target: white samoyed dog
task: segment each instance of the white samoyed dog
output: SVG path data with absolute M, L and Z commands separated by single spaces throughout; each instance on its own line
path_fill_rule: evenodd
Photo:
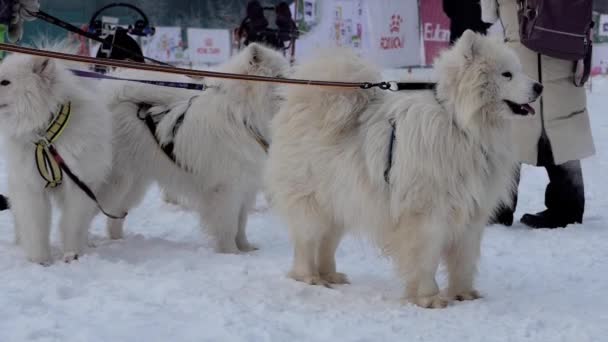
M 266 178 L 275 208 L 286 219 L 294 246 L 294 259 L 290 277 L 311 284 L 325 285 L 347 283 L 347 276 L 336 271 L 335 252 L 344 232 L 358 229 L 369 234 L 396 264 L 399 276 L 406 280 L 405 299 L 424 308 L 444 308 L 450 299 L 471 300 L 480 297 L 473 284 L 483 229 L 491 214 L 501 201 L 508 201 L 515 158 L 511 150 L 510 119 L 520 115 L 534 114 L 528 104 L 536 100 L 542 91 L 542 86 L 524 74 L 515 54 L 502 43 L 467 31 L 452 49 L 442 54 L 436 64 L 438 83 L 435 91 L 421 91 L 386 94 L 379 90 L 348 90 L 307 87 L 287 87 L 285 101 L 272 123 L 272 141 Z M 354 82 L 378 81 L 380 73 L 351 52 L 334 50 L 296 69 L 294 77 Z M 442 257 L 447 265 L 449 283 L 446 294 L 440 294 L 435 275 Z
M 266 160 L 270 120 L 279 109 L 279 98 L 276 84 L 219 79 L 204 79 L 208 89 L 201 93 L 141 84 L 127 83 L 118 86 L 110 80 L 105 87 L 109 95 L 110 108 L 114 114 L 115 154 L 113 170 L 102 198 L 112 212 L 127 212 L 138 203 L 151 183 L 156 182 L 171 194 L 187 201 L 186 206 L 198 211 L 216 245 L 217 252 L 234 253 L 256 249 L 248 241 L 245 231 L 248 213 L 262 184 L 263 166 Z M 257 44 L 251 44 L 221 67 L 219 71 L 249 75 L 284 77 L 289 70 L 289 63 L 280 53 Z M 122 238 L 124 220 L 109 219 L 108 231 L 111 238 Z
M 55 198 L 62 214 L 59 223 L 65 261 L 75 260 L 87 246 L 88 229 L 92 220 L 97 213 L 97 205 L 63 172 L 62 184 L 51 188 L 42 177 L 36 162 L 36 145 L 59 116 L 60 108 L 71 108 L 69 119 L 53 144 L 59 154 L 75 175 L 94 191 L 98 190 L 110 170 L 112 161 L 112 117 L 103 99 L 96 95 L 94 83 L 84 81 L 74 76 L 63 63 L 51 59 L 14 54 L 7 57 L 0 66 L 0 129 L 6 139 L 5 143 L 9 177 L 9 196 L 15 223 L 16 240 L 24 249 L 29 261 L 48 265 L 52 259 L 49 240 L 51 221 L 51 199 Z

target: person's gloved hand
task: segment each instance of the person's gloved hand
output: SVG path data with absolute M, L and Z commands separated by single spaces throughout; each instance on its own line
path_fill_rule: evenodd
M 11 42 L 16 42 L 20 40 L 23 34 L 23 25 L 24 21 L 31 21 L 37 18 L 33 16 L 28 12 L 38 12 L 40 7 L 39 0 L 15 0 L 12 10 L 12 17 L 10 22 L 9 27 L 8 37 Z

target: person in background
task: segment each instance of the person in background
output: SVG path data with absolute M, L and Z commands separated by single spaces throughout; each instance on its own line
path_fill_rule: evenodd
M 104 40 L 103 46 L 99 48 L 96 57 L 99 58 L 105 58 L 117 60 L 129 60 L 137 62 L 144 63 L 143 53 L 141 48 L 135 39 L 128 35 L 127 30 L 119 28 L 112 34 L 107 36 Z M 116 48 L 112 48 L 112 44 L 122 47 L 131 52 L 131 55 L 123 50 Z M 109 50 L 111 54 L 107 55 L 104 50 Z
M 479 33 L 486 34 L 491 24 L 485 23 L 481 20 L 481 13 L 480 0 L 443 0 L 443 11 L 450 20 L 450 44 L 452 44 L 468 29 L 472 30 Z
M 519 0 L 481 0 L 482 17 L 485 22 L 493 23 L 501 19 L 506 43 L 513 48 L 520 58 L 524 71 L 531 77 L 541 82 L 544 86 L 543 96 L 532 105 L 537 114 L 528 120 L 514 120 L 514 148 L 518 152 L 519 160 L 527 164 L 544 167 L 548 173 L 549 181 L 545 194 L 545 202 L 546 210 L 533 214 L 525 214 L 521 219 L 522 223 L 533 228 L 556 228 L 575 223 L 582 223 L 585 203 L 583 175 L 580 160 L 594 154 L 595 150 L 590 126 L 585 89 L 574 85 L 573 62 L 539 54 L 525 47 L 520 41 L 518 13 Z M 515 192 L 513 206 L 500 208 L 493 223 L 498 223 L 510 226 L 513 221 L 513 215 L 517 201 L 517 192 Z M 515 178 L 519 183 L 519 172 Z
M 238 32 L 239 37 L 245 37 L 244 45 L 246 46 L 253 42 L 264 42 L 264 33 L 268 28 L 269 23 L 264 14 L 264 9 L 257 0 L 251 0 L 247 5 L 246 16 L 239 27 Z
M 31 21 L 36 19 L 36 17 L 31 15 L 30 12 L 38 12 L 40 7 L 39 0 L 0 0 L 0 24 L 4 24 L 8 26 L 8 39 L 12 42 L 17 42 L 21 40 L 23 33 L 23 26 L 25 21 Z
M 275 22 L 278 30 L 279 42 L 281 48 L 285 49 L 285 42 L 289 41 L 293 38 L 298 38 L 298 30 L 297 26 L 292 17 L 292 14 L 288 4 L 283 1 L 278 4 L 275 9 L 276 13 L 276 18 Z

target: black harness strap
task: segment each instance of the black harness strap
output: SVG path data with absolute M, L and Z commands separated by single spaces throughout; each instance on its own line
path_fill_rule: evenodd
M 176 158 L 174 151 L 175 146 L 174 141 L 177 134 L 185 119 L 185 117 L 193 102 L 198 96 L 194 96 L 190 98 L 187 106 L 183 113 L 177 118 L 172 129 L 172 136 L 171 141 L 162 145 L 156 134 L 158 125 L 154 120 L 154 116 L 160 116 L 162 121 L 162 117 L 171 111 L 170 109 L 154 115 L 150 114 L 149 109 L 153 106 L 145 103 L 140 103 L 138 108 L 137 117 L 141 120 L 143 120 L 150 132 L 161 149 L 171 161 L 180 167 L 182 167 Z M 146 116 L 141 115 L 142 111 L 146 111 Z
M 48 144 L 48 149 L 54 159 L 63 171 L 89 198 L 95 202 L 98 208 L 103 214 L 109 218 L 116 219 L 124 219 L 127 215 L 126 213 L 120 216 L 113 215 L 106 212 L 101 205 L 98 200 L 93 191 L 81 180 L 74 174 L 68 166 L 52 144 Z
M 384 171 L 384 178 L 386 183 L 390 185 L 390 172 L 392 168 L 393 164 L 394 152 L 394 146 L 396 138 L 396 124 L 394 119 L 389 119 L 389 123 L 391 127 L 391 131 L 388 150 L 387 163 L 386 167 Z
M 407 83 L 387 82 L 383 82 L 374 86 L 379 87 L 384 90 L 398 91 L 405 90 L 432 90 L 435 98 L 440 104 L 441 102 L 438 98 L 436 90 L 436 83 Z M 396 139 L 396 122 L 394 118 L 388 120 L 391 127 L 391 131 L 389 141 L 389 146 L 386 167 L 384 171 L 384 178 L 386 183 L 390 185 L 390 174 L 394 161 L 394 147 Z M 389 84 L 387 85 L 381 85 L 383 84 Z

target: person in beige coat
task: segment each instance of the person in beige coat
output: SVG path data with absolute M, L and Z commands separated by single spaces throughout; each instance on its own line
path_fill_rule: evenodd
M 545 167 L 549 177 L 549 183 L 546 189 L 545 198 L 546 210 L 535 214 L 525 214 L 520 221 L 533 228 L 552 228 L 563 227 L 573 223 L 582 223 L 585 202 L 583 178 L 580 160 L 593 155 L 595 151 L 586 104 L 586 95 L 584 87 L 576 87 L 573 82 L 573 61 L 562 60 L 539 54 L 527 48 L 520 43 L 518 17 L 517 13 L 519 0 L 481 0 L 482 20 L 489 23 L 500 21 L 504 32 L 505 42 L 513 48 L 519 56 L 525 72 L 531 77 L 536 79 L 544 85 L 544 91 L 541 100 L 535 103 L 536 116 L 534 121 L 524 120 L 516 122 L 514 130 L 515 148 L 519 155 L 520 161 L 527 164 Z M 512 225 L 517 197 L 515 192 L 513 207 L 502 207 L 495 219 L 497 223 Z

